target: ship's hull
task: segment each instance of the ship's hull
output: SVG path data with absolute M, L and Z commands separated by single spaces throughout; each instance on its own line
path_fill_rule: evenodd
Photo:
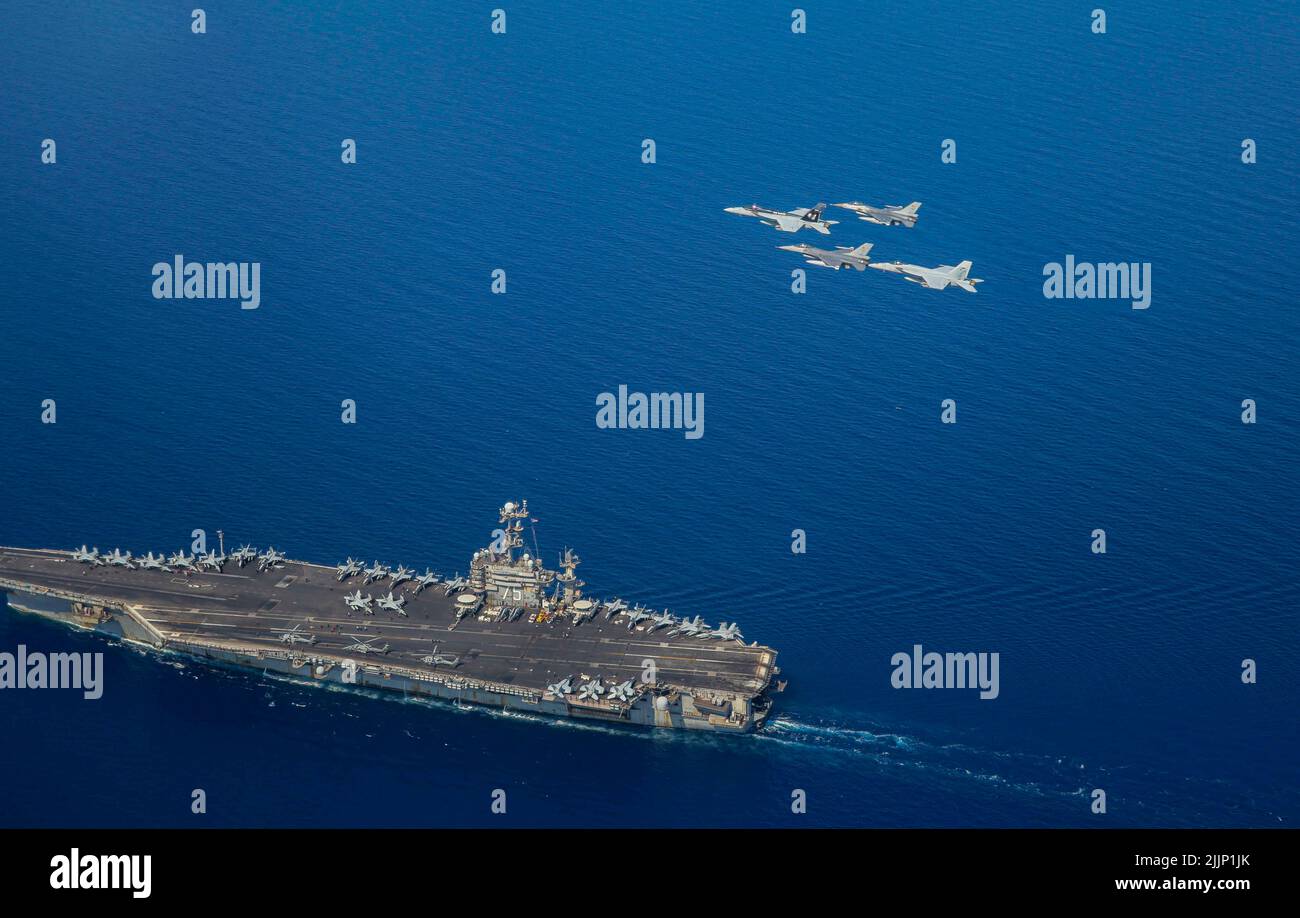
M 771 709 L 767 694 L 776 671 L 774 651 L 766 648 L 668 636 L 597 617 L 583 624 L 485 621 L 469 615 L 458 621 L 453 598 L 426 592 L 424 602 L 411 602 L 408 616 L 350 616 L 340 599 L 346 584 L 333 585 L 332 570 L 290 561 L 285 570 L 245 575 L 233 590 L 220 574 L 182 576 L 145 571 L 91 569 L 65 560 L 61 553 L 0 549 L 0 587 L 11 608 L 167 653 L 177 653 L 216 665 L 277 674 L 300 681 L 372 689 L 509 711 L 649 727 L 745 733 L 760 727 Z M 627 700 L 556 695 L 546 687 L 568 676 L 603 679 L 605 686 L 626 678 L 636 680 L 648 661 L 658 674 L 654 683 L 638 683 L 635 696 Z M 359 654 L 346 648 L 357 633 L 391 648 L 385 654 Z M 314 637 L 314 643 L 283 644 L 279 638 L 296 626 Z M 455 665 L 428 663 L 430 650 L 457 661 Z M 288 600 L 295 583 L 299 588 L 298 603 Z

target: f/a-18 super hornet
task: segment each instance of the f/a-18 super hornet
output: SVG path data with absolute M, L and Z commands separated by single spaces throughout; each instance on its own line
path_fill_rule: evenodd
M 72 552 L 71 556 L 74 561 L 92 565 L 100 565 L 104 563 L 99 554 L 97 547 L 90 549 L 84 543 L 81 548 Z
M 627 609 L 629 604 L 619 598 L 615 599 L 604 604 L 606 610 L 604 618 L 608 621 L 615 615 Z
M 132 562 L 132 553 L 128 551 L 124 553 L 118 548 L 115 548 L 111 554 L 107 556 L 105 560 L 109 566 L 123 567 L 129 569 L 135 569 L 135 565 Z
M 961 262 L 956 266 L 941 265 L 935 268 L 930 268 L 897 262 L 881 263 L 873 263 L 868 266 L 872 268 L 904 275 L 904 279 L 931 289 L 944 289 L 951 285 L 955 285 L 968 292 L 975 292 L 975 285 L 983 282 L 982 279 L 968 278 L 968 273 L 973 263 L 968 260 Z
M 445 582 L 444 595 L 450 595 L 451 593 L 459 590 L 467 584 L 466 579 L 458 575 L 452 579 Z
M 730 624 L 723 622 L 718 628 L 713 631 L 699 636 L 725 640 L 733 640 L 737 642 L 743 643 L 743 636 L 740 631 L 737 623 Z
M 698 614 L 692 619 L 682 619 L 674 629 L 668 633 L 674 635 L 678 634 L 693 635 L 697 635 L 707 631 L 708 626 Z
M 557 683 L 549 684 L 547 689 L 550 693 L 558 698 L 572 693 L 573 689 L 571 683 L 573 676 L 565 678 Z
M 413 578 L 413 582 L 416 587 L 413 595 L 418 595 L 426 588 L 438 582 L 440 576 L 427 568 L 424 574 Z
M 877 207 L 858 202 L 849 202 L 832 205 L 837 207 L 853 211 L 864 221 L 886 226 L 897 226 L 913 227 L 916 222 L 921 202 L 912 202 L 906 206 L 888 205 Z
M 579 692 L 579 700 L 597 700 L 605 693 L 605 688 L 599 677 L 596 678 L 582 685 Z
M 260 572 L 281 566 L 286 559 L 286 555 L 276 551 L 273 547 L 267 549 L 266 552 L 257 557 L 259 558 L 258 571 Z
M 414 572 L 400 565 L 397 569 L 390 572 L 391 583 L 390 587 L 396 587 L 403 582 L 413 580 L 414 578 Z
M 199 566 L 210 570 L 217 573 L 222 572 L 223 567 L 227 560 L 226 555 L 219 555 L 214 551 L 210 551 L 199 559 Z
M 391 590 L 386 596 L 379 597 L 376 601 L 380 609 L 397 613 L 405 617 L 409 615 L 404 610 L 404 606 L 406 601 L 405 597 L 395 597 Z
M 360 573 L 362 570 L 361 564 L 349 556 L 346 561 L 340 564 L 336 567 L 338 581 L 342 581 L 353 575 Z
M 807 263 L 838 270 L 842 267 L 849 267 L 861 272 L 867 267 L 870 261 L 868 254 L 874 244 L 865 243 L 855 248 L 838 246 L 833 250 L 826 250 L 805 244 L 778 246 L 779 249 L 798 253 L 802 255 Z
M 624 682 L 613 686 L 609 688 L 607 697 L 612 700 L 622 702 L 626 702 L 632 700 L 636 695 L 632 679 Z
M 370 595 L 362 596 L 360 589 L 358 589 L 355 594 L 349 594 L 345 595 L 345 601 L 350 610 L 365 612 L 367 614 L 373 614 L 372 603 L 374 598 Z
M 747 206 L 725 208 L 725 212 L 756 218 L 780 231 L 793 233 L 801 229 L 808 228 L 825 235 L 830 235 L 830 226 L 839 222 L 821 219 L 826 203 L 820 203 L 812 208 L 801 208 L 786 212 L 776 211 L 754 204 Z
M 367 585 L 388 575 L 388 569 L 377 561 L 370 567 L 365 569 L 363 573 L 364 575 L 362 585 Z
M 664 612 L 654 617 L 653 621 L 648 630 L 653 632 L 661 628 L 676 624 L 677 618 L 666 610 Z
M 151 550 L 145 557 L 138 559 L 139 568 L 142 570 L 156 570 L 170 572 L 170 567 L 166 565 L 164 556 L 155 556 Z
M 230 554 L 230 559 L 236 561 L 238 565 L 241 569 L 258 557 L 258 552 L 252 547 L 246 544 Z
M 635 626 L 645 619 L 651 618 L 651 613 L 643 610 L 639 607 L 625 612 L 628 619 L 628 631 L 633 630 Z
M 168 565 L 174 569 L 189 571 L 195 571 L 194 557 L 182 551 L 175 553 L 168 558 Z

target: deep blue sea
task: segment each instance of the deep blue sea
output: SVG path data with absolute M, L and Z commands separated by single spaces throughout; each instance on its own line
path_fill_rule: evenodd
M 190 33 L 189 5 L 117 1 L 3 5 L 0 23 L 0 545 L 176 550 L 196 527 L 331 565 L 347 555 L 463 572 L 507 499 L 529 498 L 545 559 L 573 545 L 591 592 L 742 624 L 746 638 L 777 647 L 788 688 L 767 731 L 749 738 L 672 735 L 543 721 L 318 689 L 156 657 L 14 614 L 0 615 L 0 646 L 104 651 L 106 692 L 96 703 L 69 692 L 0 693 L 0 824 L 27 826 L 1295 826 L 1300 813 L 1298 314 L 1300 28 L 1293 4 L 1165 1 L 1109 6 L 1106 35 L 1091 32 L 1088 3 L 808 2 L 806 35 L 790 31 L 790 3 L 507 2 L 507 33 L 492 35 L 489 3 L 209 3 L 206 35 Z M 808 293 L 791 293 L 792 243 L 870 243 L 876 260 L 974 265 L 979 293 L 926 290 L 887 273 L 808 269 Z M 262 303 L 153 299 L 151 265 L 180 253 L 196 261 L 260 261 Z M 919 643 L 929 650 L 999 652 L 1001 694 L 891 688 L 891 656 Z M 831 208 L 833 235 L 789 237 L 722 211 L 751 201 L 785 209 L 848 200 L 923 204 L 916 229 L 875 227 Z M 594 397 L 618 387 L 706 394 L 705 432 L 597 429 Z M 1152 303 L 1043 298 L 1043 265 L 1065 259 L 1152 264 Z M 340 424 L 341 400 L 356 400 L 359 424 Z M 190 814 L 191 789 L 207 791 L 208 814 Z M 494 788 L 508 791 L 507 815 L 489 813 Z M 357 140 L 357 164 L 339 161 L 343 138 Z M 57 140 L 57 163 L 40 163 L 42 139 Z M 57 424 L 41 424 L 41 400 L 57 401 Z M 952 398 L 959 422 L 940 424 L 940 401 Z M 791 790 L 807 792 L 808 813 L 791 814 Z M 1107 530 L 1107 554 L 1090 552 L 1093 529 Z M 507 293 L 490 293 L 493 269 L 507 270 Z M 1092 789 L 1107 791 L 1107 813 L 1090 812 Z M 1258 684 L 1241 682 L 1244 658 L 1258 662 Z M 1246 398 L 1257 401 L 1258 424 L 1239 419 Z M 795 528 L 807 531 L 807 554 L 790 551 Z M 1241 162 L 1243 138 L 1256 141 L 1258 162 Z

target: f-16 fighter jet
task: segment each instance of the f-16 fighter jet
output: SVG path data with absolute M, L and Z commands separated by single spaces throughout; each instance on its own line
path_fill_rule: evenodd
M 822 234 L 829 235 L 829 227 L 839 221 L 823 220 L 822 214 L 826 205 L 820 202 L 813 208 L 805 209 L 801 208 L 786 212 L 775 211 L 755 204 L 741 207 L 731 207 L 724 209 L 729 213 L 757 218 L 780 231 L 794 233 L 806 227 Z
M 349 556 L 347 560 L 336 567 L 338 581 L 342 581 L 353 575 L 360 573 L 362 570 L 361 564 Z
M 913 227 L 916 221 L 921 202 L 913 202 L 905 206 L 893 205 L 877 207 L 858 202 L 849 202 L 832 205 L 837 207 L 853 211 L 859 215 L 859 219 L 880 225 Z
M 372 603 L 374 598 L 370 595 L 362 596 L 359 588 L 355 594 L 349 594 L 345 596 L 345 602 L 350 609 L 357 611 L 361 611 L 367 614 L 373 614 Z
M 904 275 L 905 279 L 931 289 L 944 289 L 951 285 L 955 285 L 968 292 L 975 292 L 975 284 L 982 283 L 982 279 L 968 278 L 967 275 L 972 265 L 972 261 L 962 261 L 956 266 L 941 265 L 936 268 L 929 268 L 897 262 L 883 263 L 871 263 L 868 267 Z
M 802 255 L 807 263 L 830 268 L 838 271 L 842 267 L 849 267 L 861 272 L 867 267 L 870 261 L 868 254 L 874 244 L 866 243 L 854 248 L 838 246 L 833 250 L 826 250 L 805 244 L 778 246 L 779 249 L 798 253 Z
M 390 591 L 386 596 L 380 597 L 376 600 L 379 608 L 388 611 L 396 612 L 404 617 L 408 615 L 403 608 L 406 601 L 405 597 L 398 598 Z

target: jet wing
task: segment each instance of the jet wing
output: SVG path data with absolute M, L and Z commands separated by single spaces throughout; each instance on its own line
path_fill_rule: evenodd
M 804 222 L 800 216 L 790 215 L 781 215 L 773 218 L 775 222 L 775 226 L 778 230 L 788 232 L 796 232 Z

